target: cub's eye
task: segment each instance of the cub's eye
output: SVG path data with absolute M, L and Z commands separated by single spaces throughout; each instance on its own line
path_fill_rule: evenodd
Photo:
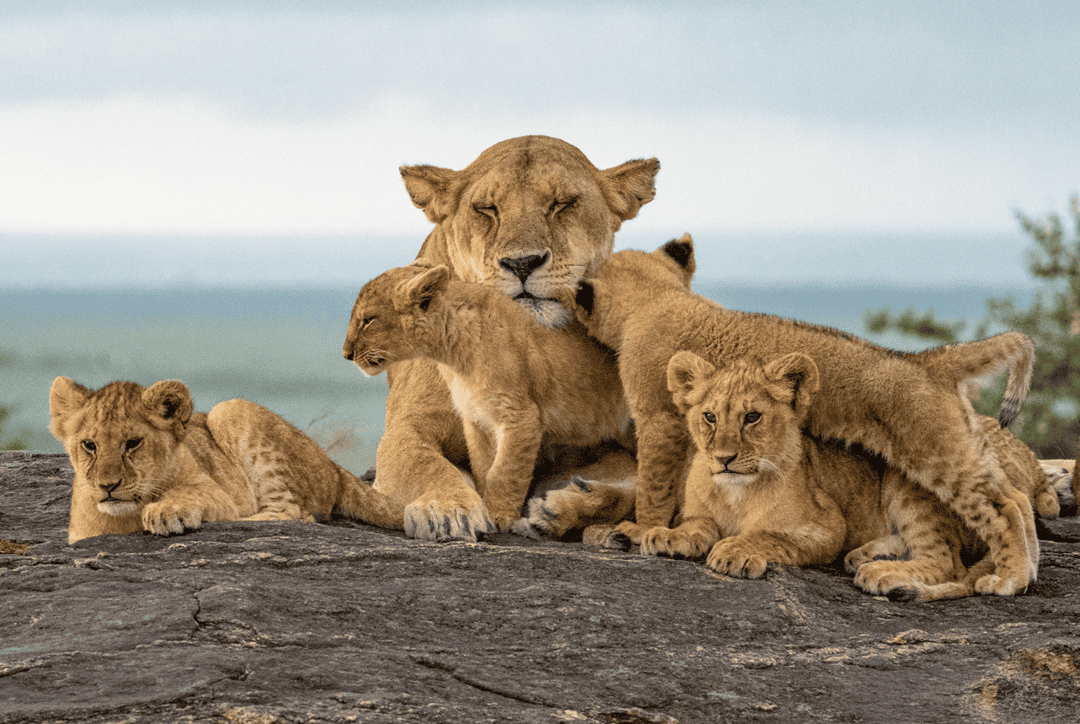
M 761 414 L 755 411 L 752 411 L 747 413 L 744 417 L 744 424 L 752 424 L 756 422 L 761 418 Z
M 477 204 L 472 208 L 479 213 L 494 219 L 498 217 L 498 210 L 495 205 Z
M 91 440 L 84 440 L 80 442 L 82 447 L 87 453 L 92 453 L 96 452 L 96 444 Z
M 361 329 L 366 329 L 375 321 L 376 317 L 374 316 L 364 317 L 362 321 Z
M 717 421 L 715 414 L 709 411 L 706 411 L 701 414 L 708 425 L 715 425 Z
M 131 452 L 135 450 L 140 447 L 143 441 L 143 438 L 133 438 L 126 441 L 125 446 L 125 452 Z

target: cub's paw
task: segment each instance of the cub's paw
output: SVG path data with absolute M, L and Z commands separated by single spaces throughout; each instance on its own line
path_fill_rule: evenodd
M 763 577 L 766 571 L 768 562 L 767 558 L 754 549 L 753 545 L 747 545 L 736 537 L 719 541 L 712 548 L 706 560 L 706 566 L 719 573 L 735 577 L 754 579 Z
M 703 537 L 664 527 L 654 527 L 646 531 L 642 538 L 640 549 L 642 554 L 649 555 L 690 559 L 702 557 L 709 551 L 711 541 L 707 541 Z
M 144 529 L 157 535 L 179 534 L 200 527 L 203 520 L 203 512 L 200 507 L 193 505 L 186 505 L 165 501 L 157 501 L 146 506 L 143 511 L 142 518 Z
M 987 595 L 1012 596 L 1025 592 L 1030 581 L 1026 580 L 1021 576 L 1002 577 L 996 574 L 981 576 L 975 583 L 974 588 L 976 593 Z
M 478 495 L 473 491 L 466 488 L 459 494 L 444 500 L 425 495 L 404 508 L 404 531 L 407 536 L 421 540 L 437 542 L 456 540 L 476 542 L 479 536 L 494 532 L 495 526 Z
M 845 570 L 849 573 L 855 573 L 862 566 L 876 560 L 895 560 L 908 556 L 908 550 L 898 535 L 891 535 L 871 541 L 849 552 L 844 560 Z
M 628 536 L 609 525 L 598 524 L 596 525 L 588 526 L 583 530 L 582 541 L 585 545 L 608 550 L 629 551 L 632 546 L 632 541 Z
M 541 497 L 529 499 L 525 517 L 534 533 L 539 536 L 554 539 L 562 539 L 569 531 L 582 527 L 584 512 L 594 506 L 593 500 L 595 496 L 590 482 L 575 475 L 565 487 L 551 490 Z

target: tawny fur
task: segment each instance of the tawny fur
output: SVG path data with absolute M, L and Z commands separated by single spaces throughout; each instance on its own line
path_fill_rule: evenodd
M 984 552 L 953 511 L 880 460 L 836 441 L 822 441 L 801 432 L 820 380 L 816 363 L 804 354 L 792 353 L 765 364 L 744 358 L 719 369 L 689 351 L 674 354 L 667 369 L 675 405 L 684 416 L 696 451 L 686 484 L 682 523 L 674 529 L 656 527 L 643 534 L 642 553 L 707 558 L 707 565 L 720 573 L 742 577 L 759 578 L 771 562 L 794 565 L 830 563 L 843 551 L 852 551 L 845 561 L 861 589 L 876 594 L 903 592 L 923 600 L 975 594 L 961 555 L 972 560 Z M 991 453 L 1026 485 L 1042 484 L 1039 495 L 1049 492 L 1034 454 L 991 419 L 980 418 L 992 427 Z M 873 560 L 882 556 L 904 560 Z
M 59 376 L 50 388 L 50 430 L 66 449 L 75 472 L 69 523 L 69 542 L 104 534 L 125 534 L 144 530 L 160 535 L 180 533 L 212 521 L 301 519 L 307 521 L 337 513 L 387 528 L 402 529 L 403 509 L 333 462 L 315 442 L 274 413 L 254 403 L 237 399 L 217 404 L 207 413 L 194 412 L 189 388 L 177 380 L 160 381 L 147 389 L 133 382 L 114 382 L 96 391 Z
M 582 276 L 593 273 L 612 251 L 615 232 L 654 196 L 654 179 L 660 164 L 654 159 L 633 160 L 605 170 L 597 169 L 577 148 L 556 138 L 529 135 L 495 144 L 462 171 L 430 166 L 402 166 L 401 174 L 410 197 L 435 226 L 417 257 L 448 266 L 455 278 L 486 284 L 515 299 L 539 320 L 555 328 L 570 317 L 557 300 L 561 291 L 575 289 Z M 388 374 L 390 388 L 386 416 L 386 430 L 377 450 L 375 487 L 405 506 L 405 534 L 429 540 L 456 539 L 475 540 L 478 533 L 489 529 L 480 495 L 470 487 L 460 468 L 467 466 L 467 448 L 461 423 L 454 412 L 448 387 L 432 361 L 412 361 L 397 365 Z M 580 334 L 580 330 L 568 329 L 565 334 Z
M 462 420 L 475 485 L 495 529 L 508 532 L 519 519 L 542 448 L 549 453 L 569 446 L 590 447 L 611 439 L 633 448 L 630 418 L 611 351 L 589 337 L 543 326 L 529 311 L 493 287 L 451 279 L 448 267 L 415 265 L 390 270 L 366 284 L 359 293 L 351 317 L 342 354 L 370 376 L 410 359 L 427 359 L 439 363 L 439 370 L 449 387 L 453 404 Z
M 689 291 L 694 267 L 692 239 L 687 235 L 651 253 L 624 250 L 611 256 L 594 278 L 582 284 L 576 294 L 577 314 L 592 335 L 619 353 L 621 376 L 637 429 L 638 457 L 637 524 L 624 525 L 628 534 L 639 539 L 643 528 L 669 525 L 675 511 L 690 446 L 689 435 L 666 387 L 667 363 L 678 350 L 692 351 L 714 364 L 726 364 L 746 355 L 767 359 L 798 350 L 811 356 L 818 364 L 822 388 L 810 405 L 806 426 L 811 435 L 864 445 L 943 501 L 988 544 L 993 571 L 975 582 L 977 592 L 1010 595 L 1023 592 L 1037 575 L 1038 547 L 1031 508 L 1017 503 L 998 463 L 985 451 L 986 437 L 977 427 L 971 405 L 953 378 L 937 379 L 916 355 L 891 351 L 835 330 L 765 315 L 734 312 Z M 1022 334 L 1008 333 L 992 338 L 1007 349 L 1031 344 Z

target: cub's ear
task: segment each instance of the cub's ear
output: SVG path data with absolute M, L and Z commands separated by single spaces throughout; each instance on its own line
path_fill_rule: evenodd
M 595 289 L 594 282 L 587 280 L 581 280 L 574 296 L 574 303 L 579 311 L 577 316 L 586 318 L 592 316 L 595 302 Z
M 818 368 L 813 359 L 803 353 L 791 353 L 773 360 L 764 367 L 765 378 L 773 383 L 776 389 L 770 389 L 770 393 L 774 398 L 783 402 L 789 402 L 798 415 L 805 414 L 813 395 L 820 388 L 820 377 Z
M 49 401 L 50 416 L 49 431 L 63 444 L 68 436 L 66 425 L 71 415 L 82 409 L 86 404 L 92 391 L 67 377 L 59 376 L 54 380 L 50 390 Z
M 655 158 L 628 161 L 618 166 L 600 171 L 599 176 L 605 199 L 610 209 L 623 221 L 635 218 L 641 206 L 655 198 L 655 177 L 660 168 L 660 162 Z
M 182 437 L 185 426 L 191 418 L 193 411 L 193 404 L 189 388 L 178 380 L 164 380 L 156 383 L 142 392 L 142 401 L 150 415 L 150 422 L 162 430 L 171 430 L 178 439 Z
M 716 372 L 716 366 L 692 352 L 686 351 L 679 351 L 669 361 L 667 369 L 667 383 L 675 404 L 681 414 L 685 414 L 693 405 L 697 403 L 706 383 Z
M 680 238 L 669 241 L 654 252 L 664 256 L 675 262 L 688 288 L 696 269 L 693 241 L 690 233 L 684 233 Z
M 430 222 L 437 224 L 441 222 L 452 212 L 455 203 L 453 183 L 459 172 L 450 169 L 426 165 L 402 165 L 399 170 L 412 203 L 423 211 Z
M 401 284 L 394 292 L 394 305 L 401 312 L 418 306 L 421 311 L 426 311 L 432 299 L 445 289 L 450 279 L 450 273 L 448 267 L 444 265 L 437 265 Z

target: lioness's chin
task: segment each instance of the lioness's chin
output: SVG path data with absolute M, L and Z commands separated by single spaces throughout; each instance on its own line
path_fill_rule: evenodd
M 519 297 L 514 300 L 519 304 L 526 308 L 542 325 L 553 328 L 558 328 L 567 324 L 570 320 L 570 313 L 557 301 L 532 297 Z
M 99 512 L 116 517 L 122 517 L 133 514 L 139 513 L 141 508 L 140 504 L 133 501 L 117 501 L 115 502 L 99 502 L 97 507 Z

